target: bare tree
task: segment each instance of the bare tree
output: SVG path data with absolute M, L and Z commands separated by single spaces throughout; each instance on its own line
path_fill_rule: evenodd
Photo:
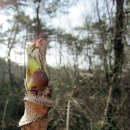
M 115 129 L 120 130 L 119 121 L 119 119 L 118 119 L 120 115 L 119 114 L 119 109 L 120 111 L 119 105 L 121 102 L 121 83 L 122 73 L 122 69 L 124 54 L 124 46 L 123 42 L 124 26 L 124 0 L 116 0 L 116 7 L 115 30 L 115 36 L 113 45 L 114 47 L 114 64 L 113 75 L 111 81 L 108 100 L 107 104 L 108 106 L 107 113 L 106 111 L 108 125 L 104 127 L 103 128 L 103 129 L 112 130 L 113 128 L 117 128 Z M 118 113 L 118 117 L 117 115 Z

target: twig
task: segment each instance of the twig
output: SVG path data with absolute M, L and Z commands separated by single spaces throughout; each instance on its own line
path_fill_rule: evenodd
M 9 101 L 9 100 L 8 96 L 5 103 L 4 110 L 2 120 L 2 130 L 4 130 L 5 126 L 6 128 L 5 120 L 6 112 Z

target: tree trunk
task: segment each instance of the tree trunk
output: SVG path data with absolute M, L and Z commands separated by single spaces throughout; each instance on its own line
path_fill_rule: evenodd
M 8 72 L 9 76 L 10 86 L 14 85 L 13 84 L 13 80 L 12 73 L 11 64 L 10 55 L 12 50 L 15 43 L 15 41 L 17 33 L 18 24 L 16 20 L 15 20 L 14 24 L 12 28 L 10 36 L 8 40 L 8 50 L 9 48 L 7 56 Z
M 109 86 L 110 77 L 109 73 L 109 69 L 107 61 L 107 52 L 105 48 L 106 38 L 107 34 L 106 33 L 106 29 L 107 28 L 103 27 L 102 26 L 101 20 L 102 22 L 100 15 L 100 13 L 98 5 L 99 5 L 98 0 L 96 0 L 96 5 L 98 18 L 98 22 L 100 23 L 99 29 L 100 31 L 100 35 L 101 41 L 100 45 L 102 53 L 100 56 L 101 60 L 103 64 L 105 75 L 106 81 L 108 84 Z
M 66 124 L 66 130 L 69 130 L 69 124 L 70 112 L 70 101 L 69 99 L 67 106 L 67 111 Z
M 123 8 L 124 0 L 116 0 L 116 18 L 115 31 L 114 48 L 114 54 L 115 58 L 114 63 L 113 75 L 111 81 L 111 100 L 109 100 L 108 109 L 106 117 L 107 119 L 107 124 L 109 124 L 102 129 L 107 130 L 113 130 L 115 128 L 117 130 L 121 129 L 120 128 L 119 123 L 118 121 L 120 117 L 119 112 L 119 111 L 118 107 L 121 101 L 121 79 L 122 69 L 124 53 L 123 35 L 124 29 L 123 20 L 124 22 L 124 15 Z M 117 115 L 118 113 L 118 117 Z
M 39 17 L 40 5 L 41 0 L 36 1 L 38 2 L 38 6 L 36 8 L 36 36 L 40 36 L 39 35 L 41 32 L 41 22 Z
M 8 96 L 5 102 L 3 114 L 2 121 L 2 130 L 4 130 L 6 127 L 5 118 L 6 116 L 7 108 L 9 101 L 9 99 Z

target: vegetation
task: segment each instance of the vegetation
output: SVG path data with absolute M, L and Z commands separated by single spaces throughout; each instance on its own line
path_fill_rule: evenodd
M 24 65 L 19 65 L 11 60 L 11 56 L 14 51 L 14 49 L 20 47 L 23 51 L 27 42 L 42 33 L 43 33 L 45 39 L 49 44 L 49 50 L 53 49 L 55 51 L 50 51 L 50 56 L 56 57 L 54 58 L 58 65 L 47 65 L 46 70 L 51 83 L 53 87 L 53 98 L 55 101 L 55 107 L 50 111 L 49 115 L 48 130 L 129 130 L 130 126 L 130 82 L 129 78 L 130 76 L 130 60 L 129 56 L 130 52 L 129 34 L 130 22 L 129 24 L 130 0 L 94 0 L 91 7 L 91 13 L 83 12 L 82 22 L 83 20 L 83 26 L 69 27 L 69 32 L 64 26 L 66 25 L 56 27 L 51 22 L 56 18 L 68 16 L 72 7 L 76 7 L 79 3 L 85 1 L 73 0 L 29 0 L 31 1 L 23 0 L 0 0 L 0 15 L 4 14 L 7 18 L 7 26 L 1 24 L 0 29 L 0 46 L 6 48 L 6 55 L 4 58 L 0 57 L 0 96 L 1 94 L 0 103 L 0 130 L 20 130 L 17 126 L 19 120 L 23 114 L 24 110 L 23 100 L 24 92 L 25 64 L 25 55 L 20 52 L 15 56 L 21 55 L 24 59 Z M 88 3 L 92 1 L 88 1 Z

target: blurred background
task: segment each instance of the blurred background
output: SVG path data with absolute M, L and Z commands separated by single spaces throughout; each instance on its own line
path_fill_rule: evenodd
M 23 99 L 25 90 L 24 86 L 26 58 L 25 51 L 25 46 L 33 40 L 37 36 L 42 33 L 49 46 L 46 59 L 47 59 L 47 74 L 53 87 L 53 98 L 55 101 L 55 106 L 49 113 L 48 130 L 129 130 L 130 126 L 130 56 L 130 9 L 130 0 L 0 0 L 0 130 L 21 130 L 17 127 L 20 119 L 24 112 L 24 108 Z

